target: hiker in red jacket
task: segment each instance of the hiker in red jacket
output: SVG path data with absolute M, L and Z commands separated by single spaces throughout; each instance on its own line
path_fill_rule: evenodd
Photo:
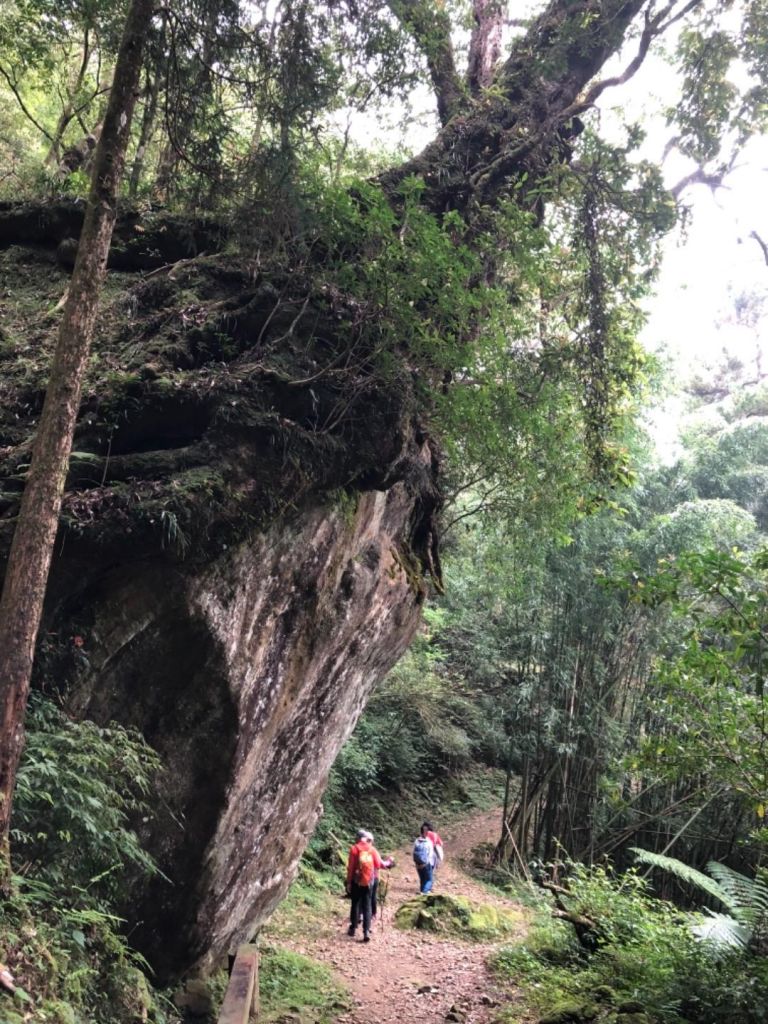
M 374 882 L 380 869 L 391 867 L 394 863 L 391 858 L 383 859 L 373 845 L 370 833 L 360 828 L 356 835 L 356 842 L 350 849 L 347 863 L 346 890 L 351 899 L 349 935 L 354 936 L 358 920 L 362 916 L 364 942 L 370 941 L 370 933 L 372 905 L 371 901 Z

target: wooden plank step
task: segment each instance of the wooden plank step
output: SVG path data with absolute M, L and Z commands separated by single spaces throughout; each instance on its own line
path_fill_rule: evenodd
M 258 1007 L 258 946 L 251 944 L 245 944 L 239 947 L 232 970 L 218 1020 L 218 1024 L 248 1024 L 257 1019 Z

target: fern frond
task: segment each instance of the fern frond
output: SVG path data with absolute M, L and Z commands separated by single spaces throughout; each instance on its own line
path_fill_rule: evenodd
M 712 861 L 707 865 L 709 871 L 729 897 L 731 910 L 738 919 L 752 926 L 759 920 L 768 914 L 768 884 L 761 878 L 752 879 L 723 864 Z
M 631 850 L 639 862 L 668 871 L 683 881 L 700 889 L 721 902 L 729 910 L 734 913 L 736 909 L 731 903 L 728 892 L 714 879 L 675 858 L 634 847 Z
M 708 911 L 706 916 L 691 928 L 692 933 L 700 940 L 725 949 L 736 948 L 743 949 L 747 947 L 751 937 L 751 930 L 731 916 Z

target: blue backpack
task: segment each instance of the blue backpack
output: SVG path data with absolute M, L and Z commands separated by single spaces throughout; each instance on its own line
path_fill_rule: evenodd
M 413 856 L 414 862 L 417 867 L 424 867 L 432 863 L 432 844 L 428 838 L 421 836 L 415 840 L 413 851 Z

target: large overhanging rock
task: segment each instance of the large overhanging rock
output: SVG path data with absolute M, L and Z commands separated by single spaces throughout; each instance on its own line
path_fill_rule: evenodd
M 251 936 L 283 897 L 317 819 L 328 772 L 372 688 L 404 651 L 419 621 L 421 586 L 403 557 L 414 497 L 403 483 L 388 490 L 363 494 L 355 506 L 314 508 L 234 547 L 200 569 L 164 568 L 143 562 L 110 570 L 81 596 L 78 614 L 92 617 L 88 656 L 90 667 L 71 696 L 80 713 L 103 722 L 113 719 L 140 729 L 166 762 L 156 814 L 146 825 L 146 838 L 170 884 L 159 877 L 136 899 L 131 916 L 141 922 L 132 936 L 163 978 L 174 975 L 198 959 L 206 962 Z
M 438 452 L 421 423 L 418 377 L 405 360 L 377 361 L 377 340 L 365 332 L 374 316 L 315 276 L 255 269 L 233 257 L 177 257 L 176 262 L 137 281 L 133 274 L 111 274 L 77 428 L 41 635 L 36 685 L 56 689 L 72 715 L 136 727 L 159 752 L 165 765 L 148 819 L 137 825 L 163 873 L 134 893 L 127 911 L 132 941 L 145 953 L 162 981 L 198 965 L 203 968 L 257 930 L 285 892 L 318 816 L 329 769 L 374 686 L 403 652 L 417 627 L 427 574 L 438 575 L 435 520 L 440 501 Z M 0 210 L 0 267 L 14 292 L 2 328 L 0 391 L 0 561 L 9 543 L 45 383 L 57 301 L 68 280 L 54 253 L 75 214 L 60 204 L 35 218 L 28 208 Z M 42 226 L 34 248 L 13 241 L 30 219 Z M 124 246 L 130 251 L 133 227 L 126 221 Z M 158 221 L 157 239 L 176 230 Z

